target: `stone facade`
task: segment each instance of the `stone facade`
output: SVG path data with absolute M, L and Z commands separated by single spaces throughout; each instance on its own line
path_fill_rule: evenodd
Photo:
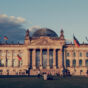
M 58 74 L 62 75 L 63 74 L 63 70 L 66 69 L 70 72 L 71 75 L 87 75 L 88 67 L 88 45 L 84 44 L 80 44 L 80 47 L 78 48 L 72 44 L 66 44 L 66 41 L 64 37 L 64 33 L 62 29 L 59 37 L 39 36 L 41 37 L 30 37 L 29 31 L 27 30 L 24 42 L 24 44 L 0 44 L 0 75 L 32 75 L 36 75 L 40 73 L 40 74 L 44 73 L 51 74 L 53 75 Z M 17 56 L 18 54 L 21 59 L 19 61 L 19 58 Z
M 73 45 L 73 44 L 69 44 L 65 46 L 67 47 L 64 48 L 65 55 L 64 56 L 65 61 L 64 62 L 66 68 L 69 69 L 70 73 L 73 75 L 87 75 L 88 69 L 88 45 L 86 44 L 80 44 L 80 47 L 78 48 Z M 67 62 L 67 67 L 66 65 Z

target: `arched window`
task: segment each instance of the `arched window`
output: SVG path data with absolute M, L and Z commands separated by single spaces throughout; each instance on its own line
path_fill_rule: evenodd
M 74 58 L 73 63 L 74 68 L 76 65 L 76 60 Z
M 82 66 L 82 60 L 79 60 L 79 66 Z
M 86 60 L 85 63 L 88 68 L 88 60 Z
M 66 67 L 70 67 L 70 60 L 68 58 L 66 61 Z

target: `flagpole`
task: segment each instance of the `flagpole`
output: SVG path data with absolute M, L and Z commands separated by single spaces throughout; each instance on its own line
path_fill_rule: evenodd
M 7 43 L 8 37 L 6 36 L 4 36 L 4 41 L 6 45 Z
M 75 58 L 75 54 L 74 56 L 75 51 L 75 47 L 74 40 L 73 41 L 73 61 Z M 72 60 L 72 64 L 74 68 L 74 74 L 75 72 L 75 65 L 74 67 L 73 62 Z M 74 39 L 74 35 L 73 33 L 73 37 Z
M 74 52 L 75 52 L 75 48 L 76 46 L 78 50 L 77 54 L 78 53 L 77 55 L 79 55 L 79 49 L 78 49 L 80 46 L 80 44 L 76 37 L 73 35 L 74 40 L 73 51 Z M 78 67 L 74 65 L 74 70 L 75 72 L 75 67 Z M 75 59 L 75 56 L 74 57 Z M 76 64 L 76 63 L 75 62 L 75 64 Z

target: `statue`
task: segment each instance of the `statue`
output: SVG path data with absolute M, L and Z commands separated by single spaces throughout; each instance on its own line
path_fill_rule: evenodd
M 61 31 L 61 36 L 63 36 L 64 32 L 62 28 Z
M 27 29 L 25 37 L 25 44 L 29 44 L 30 42 L 30 40 L 29 29 Z
M 27 28 L 26 35 L 27 36 L 29 36 L 29 30 Z
M 64 32 L 62 28 L 60 34 L 60 39 L 64 39 Z

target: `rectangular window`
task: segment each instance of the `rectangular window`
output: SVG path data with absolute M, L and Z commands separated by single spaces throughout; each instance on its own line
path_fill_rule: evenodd
M 82 53 L 80 51 L 79 56 L 82 57 Z
M 73 54 L 74 58 L 76 55 L 76 53 L 74 51 Z
M 86 54 L 86 57 L 88 57 L 88 51 Z
M 69 52 L 68 54 L 67 52 L 66 56 L 70 56 Z

